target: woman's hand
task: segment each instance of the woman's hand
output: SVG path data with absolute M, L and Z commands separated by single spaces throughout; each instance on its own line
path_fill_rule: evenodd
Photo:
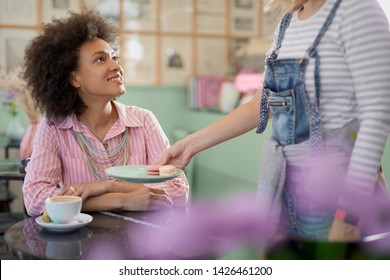
M 147 187 L 143 187 L 132 192 L 125 194 L 122 209 L 122 210 L 127 211 L 136 211 L 155 210 L 171 208 L 173 205 L 173 201 L 165 190 L 161 189 Z
M 349 224 L 343 222 L 335 219 L 330 229 L 328 236 L 328 240 L 331 241 L 338 242 L 347 241 L 356 241 L 360 240 L 360 232 L 359 228 Z
M 83 200 L 84 201 L 89 197 L 102 195 L 108 192 L 113 181 L 108 180 L 110 181 L 104 181 L 89 183 L 78 183 L 71 186 L 67 186 L 61 189 L 59 193 L 59 195 L 63 195 L 80 196 Z
M 160 166 L 165 165 L 173 165 L 180 169 L 184 169 L 188 164 L 194 155 L 191 151 L 191 149 L 186 137 L 172 145 L 158 161 L 148 166 L 147 169 L 149 171 L 158 171 Z

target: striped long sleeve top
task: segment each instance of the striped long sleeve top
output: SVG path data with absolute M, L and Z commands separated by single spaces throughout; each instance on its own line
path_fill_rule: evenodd
M 390 129 L 390 39 L 389 24 L 383 11 L 376 0 L 343 0 L 338 9 L 336 15 L 321 41 L 317 49 L 320 59 L 321 94 L 320 99 L 320 109 L 321 121 L 323 129 L 335 129 L 340 128 L 357 119 L 360 124 L 349 165 L 347 176 L 347 184 L 353 187 L 359 197 L 368 197 L 373 191 L 377 177 L 382 155 Z M 278 58 L 302 58 L 308 48 L 313 42 L 336 0 L 327 0 L 320 10 L 308 19 L 300 20 L 296 11 L 293 16 L 278 54 Z M 310 97 L 314 99 L 315 94 L 314 77 L 314 62 L 310 60 L 305 77 L 305 87 Z M 361 205 L 344 205 L 348 209 L 359 214 Z M 346 200 L 339 203 L 347 203 Z
M 36 135 L 31 160 L 26 169 L 26 175 L 23 186 L 24 203 L 29 214 L 33 216 L 40 215 L 44 209 L 44 200 L 49 197 L 58 195 L 59 187 L 72 185 L 78 183 L 90 183 L 98 180 L 88 165 L 87 158 L 74 135 L 74 131 L 82 132 L 91 144 L 100 149 L 113 149 L 122 139 L 123 132 L 127 129 L 128 133 L 129 155 L 127 165 L 147 165 L 158 160 L 169 147 L 169 142 L 159 123 L 152 112 L 135 106 L 126 106 L 117 102 L 113 102 L 117 109 L 119 118 L 112 128 L 110 129 L 102 142 L 97 139 L 85 125 L 78 121 L 76 116 L 72 115 L 51 126 L 46 118 L 39 123 Z M 183 206 L 187 204 L 189 186 L 185 174 L 183 174 L 176 178 L 162 183 L 146 184 L 145 186 L 163 188 L 168 192 L 176 205 Z M 104 169 L 111 167 L 107 165 Z

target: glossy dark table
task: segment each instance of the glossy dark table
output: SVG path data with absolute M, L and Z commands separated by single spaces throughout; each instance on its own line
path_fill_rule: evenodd
M 47 231 L 38 225 L 35 221 L 35 217 L 28 218 L 10 227 L 5 234 L 4 239 L 7 250 L 19 259 L 112 259 L 116 260 L 129 259 L 207 259 L 215 257 L 199 252 L 193 253 L 177 252 L 168 244 L 161 244 L 165 246 L 154 247 L 148 238 L 148 234 L 155 237 L 161 232 L 172 217 L 177 214 L 178 209 L 173 210 L 168 210 L 148 212 L 127 212 L 113 213 L 109 212 L 87 213 L 93 217 L 93 221 L 88 225 L 69 233 L 54 233 Z M 186 208 L 180 208 L 180 214 L 185 216 Z
M 213 220 L 213 226 L 208 225 L 200 229 L 185 223 L 188 214 L 193 209 L 181 208 L 175 208 L 169 210 L 146 212 L 124 212 L 116 213 L 110 212 L 88 213 L 94 218 L 91 223 L 77 230 L 66 233 L 54 233 L 47 231 L 37 224 L 34 217 L 25 219 L 13 225 L 6 231 L 4 238 L 6 249 L 19 259 L 30 259 L 95 260 L 166 259 L 219 259 L 232 250 L 239 248 L 244 240 L 242 231 L 236 229 L 216 237 L 221 228 L 226 227 L 221 218 Z M 390 233 L 386 233 L 382 237 L 361 243 L 334 243 L 304 240 L 284 240 L 269 249 L 266 253 L 266 259 L 295 259 L 313 260 L 317 259 L 334 260 L 348 259 L 361 260 L 390 260 Z M 177 220 L 177 216 L 183 224 L 182 228 L 178 227 L 171 227 L 173 221 Z M 171 238 L 161 238 L 167 235 Z M 245 240 L 250 235 L 245 235 Z

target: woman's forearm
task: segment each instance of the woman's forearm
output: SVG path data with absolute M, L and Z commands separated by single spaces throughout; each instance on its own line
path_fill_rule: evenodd
M 165 190 L 146 187 L 143 187 L 131 192 L 113 193 L 107 193 L 97 196 L 89 197 L 83 201 L 82 211 L 88 212 L 97 211 L 143 211 L 150 210 L 163 209 L 172 207 L 173 203 L 172 199 L 169 196 Z
M 83 201 L 82 210 L 84 212 L 108 211 L 122 210 L 121 209 L 123 204 L 122 200 L 123 202 L 122 196 L 123 198 L 124 193 L 107 193 L 102 195 L 89 197 L 85 200 Z
M 207 127 L 188 136 L 186 140 L 191 147 L 192 153 L 196 154 L 213 146 L 243 134 L 253 129 L 257 126 L 260 113 L 260 105 L 261 93 L 257 92 L 254 98 L 249 102 L 237 108 L 216 122 Z
M 108 190 L 108 193 L 126 193 L 134 191 L 143 187 L 145 186 L 142 184 L 136 183 L 132 183 L 116 180 L 112 180 L 110 186 Z

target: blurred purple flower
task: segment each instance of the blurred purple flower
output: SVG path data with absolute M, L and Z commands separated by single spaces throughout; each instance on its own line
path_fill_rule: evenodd
M 367 209 L 363 219 L 364 225 L 363 223 L 362 233 L 364 237 L 362 246 L 370 253 L 390 256 L 390 198 L 389 194 L 387 190 L 383 188 L 377 188 L 371 199 L 367 202 Z
M 88 245 L 88 250 L 83 253 L 83 259 L 94 260 L 119 260 L 126 259 L 126 251 L 122 244 L 113 238 L 102 238 L 98 240 L 92 240 L 93 243 Z
M 164 259 L 164 253 L 167 258 L 172 255 L 184 258 L 212 258 L 239 248 L 250 246 L 260 249 L 261 245 L 267 242 L 268 231 L 266 213 L 262 206 L 261 202 L 257 200 L 255 194 L 243 194 L 224 198 L 197 200 L 192 203 L 188 213 L 181 211 L 173 212 L 170 220 L 167 224 L 164 229 L 158 231 L 150 228 L 145 229 L 143 236 L 147 238 L 145 246 L 156 252 L 161 252 L 160 255 Z M 155 215 L 160 215 L 157 211 Z

